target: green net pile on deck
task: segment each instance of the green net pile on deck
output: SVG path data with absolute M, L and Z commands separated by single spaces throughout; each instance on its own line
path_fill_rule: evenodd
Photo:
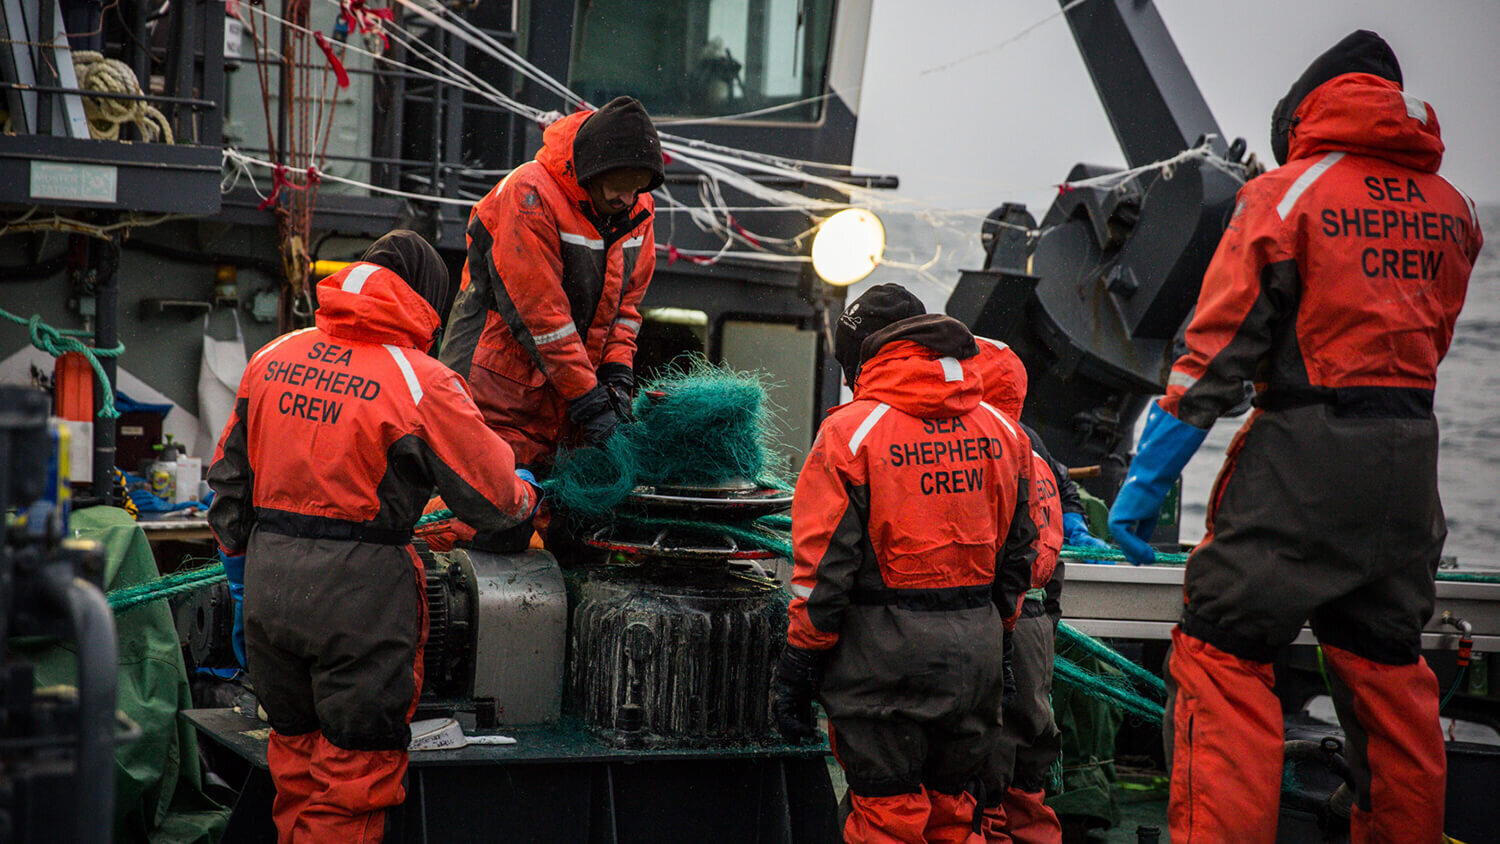
M 784 462 L 772 448 L 775 436 L 775 410 L 766 396 L 767 375 L 696 363 L 645 383 L 638 391 L 633 406 L 635 420 L 621 425 L 603 448 L 583 448 L 561 453 L 545 486 L 553 505 L 585 515 L 602 516 L 611 513 L 637 485 L 712 486 L 739 479 L 766 485 L 786 486 Z

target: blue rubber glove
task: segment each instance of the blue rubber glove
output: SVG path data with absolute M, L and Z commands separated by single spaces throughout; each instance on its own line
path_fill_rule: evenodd
M 1145 565 L 1155 562 L 1155 552 L 1147 543 L 1155 527 L 1162 504 L 1170 488 L 1207 435 L 1208 431 L 1185 423 L 1153 402 L 1125 483 L 1119 492 L 1109 514 L 1110 533 L 1133 565 Z
M 1096 549 L 1113 550 L 1108 543 L 1092 535 L 1082 514 L 1069 512 L 1063 514 L 1064 534 L 1065 545 Z M 1112 565 L 1114 560 L 1102 559 L 1088 559 L 1083 562 L 1093 564 Z
M 236 658 L 241 668 L 245 668 L 247 664 L 244 637 L 243 603 L 245 559 L 244 555 L 226 555 L 221 549 L 218 553 L 220 561 L 223 563 L 233 605 L 232 647 Z
M 140 513 L 162 513 L 185 509 L 190 507 L 201 506 L 199 502 L 193 501 L 177 504 L 156 495 L 148 489 L 131 489 L 127 493 Z
M 516 476 L 533 487 L 534 493 L 534 506 L 528 518 L 534 517 L 539 508 L 544 494 L 542 488 L 536 479 L 532 471 L 525 468 L 516 468 Z

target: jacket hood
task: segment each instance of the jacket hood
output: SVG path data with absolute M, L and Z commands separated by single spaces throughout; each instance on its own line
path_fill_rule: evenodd
M 1387 42 L 1374 32 L 1357 29 L 1315 58 L 1292 85 L 1273 110 L 1271 136 L 1272 151 L 1279 166 L 1289 161 L 1288 146 L 1290 136 L 1297 124 L 1296 113 L 1308 95 L 1323 84 L 1341 75 L 1355 73 L 1371 74 L 1395 82 L 1399 87 L 1404 82 L 1398 59 Z
M 570 199 L 580 205 L 590 202 L 589 192 L 582 185 L 575 153 L 576 142 L 580 131 L 586 122 L 598 112 L 580 111 L 557 120 L 543 132 L 543 147 L 538 152 L 535 158 L 549 173 Z M 660 185 L 663 168 L 658 145 L 655 155 L 656 167 L 652 170 L 653 181 L 650 187 L 639 194 L 633 207 L 623 214 L 633 215 L 640 209 L 652 190 Z M 644 163 L 630 163 L 622 166 L 636 166 L 647 167 Z
M 1006 344 L 987 338 L 975 337 L 979 352 L 973 361 L 973 368 L 980 378 L 983 386 L 983 400 L 1014 419 L 1020 420 L 1028 387 L 1028 373 L 1018 355 Z
M 639 168 L 651 173 L 651 182 L 645 190 L 649 192 L 659 188 L 664 180 L 664 162 L 657 131 L 643 105 L 633 97 L 619 96 L 595 111 L 577 130 L 573 144 L 573 155 L 577 179 L 580 184 L 617 168 Z
M 1354 154 L 1379 158 L 1422 172 L 1436 172 L 1441 164 L 1444 146 L 1435 112 L 1427 103 L 1403 92 L 1399 83 L 1370 74 L 1354 73 L 1336 77 L 1313 90 L 1297 109 L 1295 127 L 1291 130 L 1288 162 L 1327 151 L 1346 151 Z
M 589 196 L 577 178 L 573 153 L 575 140 L 579 129 L 593 112 L 589 111 L 579 111 L 557 120 L 544 130 L 542 147 L 535 156 L 535 160 L 543 166 L 571 199 L 580 203 L 589 201 Z
M 900 320 L 865 339 L 864 348 L 869 352 L 853 390 L 854 398 L 881 401 L 912 415 L 925 418 L 948 418 L 961 415 L 977 407 L 982 398 L 982 384 L 970 361 L 978 352 L 973 337 L 963 324 L 946 315 L 930 314 Z
M 435 309 L 394 272 L 373 263 L 357 262 L 317 284 L 318 308 L 315 315 L 316 326 L 330 335 L 360 342 L 388 344 L 428 351 L 441 322 Z

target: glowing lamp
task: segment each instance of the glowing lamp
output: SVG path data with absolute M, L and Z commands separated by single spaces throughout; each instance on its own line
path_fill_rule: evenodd
M 882 224 L 875 214 L 865 209 L 845 209 L 824 220 L 814 237 L 811 256 L 814 270 L 826 283 L 838 286 L 846 286 L 866 277 L 881 260 L 885 244 L 885 232 Z

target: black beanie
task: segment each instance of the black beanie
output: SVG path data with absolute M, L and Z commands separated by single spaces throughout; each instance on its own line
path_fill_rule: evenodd
M 865 358 L 862 348 L 865 339 L 877 331 L 897 321 L 926 313 L 923 303 L 905 288 L 895 283 L 883 283 L 870 288 L 848 306 L 839 319 L 834 332 L 834 354 L 845 374 L 846 384 L 854 385 Z
M 1272 115 L 1271 144 L 1274 157 L 1278 164 L 1285 164 L 1289 150 L 1290 136 L 1295 127 L 1295 113 L 1305 98 L 1316 88 L 1338 76 L 1351 73 L 1368 73 L 1403 85 L 1403 79 L 1398 60 L 1390 46 L 1376 33 L 1366 30 L 1356 30 L 1316 58 L 1296 81 L 1275 108 Z
M 652 178 L 646 192 L 659 188 L 664 180 L 664 166 L 658 134 L 646 110 L 637 99 L 621 95 L 590 115 L 578 129 L 573 143 L 573 157 L 577 181 L 581 185 L 610 170 L 632 167 L 648 170 Z
M 410 230 L 394 230 L 375 241 L 364 253 L 361 260 L 384 267 L 399 276 L 438 313 L 440 320 L 446 317 L 449 300 L 450 285 L 448 268 L 433 246 L 421 236 Z

